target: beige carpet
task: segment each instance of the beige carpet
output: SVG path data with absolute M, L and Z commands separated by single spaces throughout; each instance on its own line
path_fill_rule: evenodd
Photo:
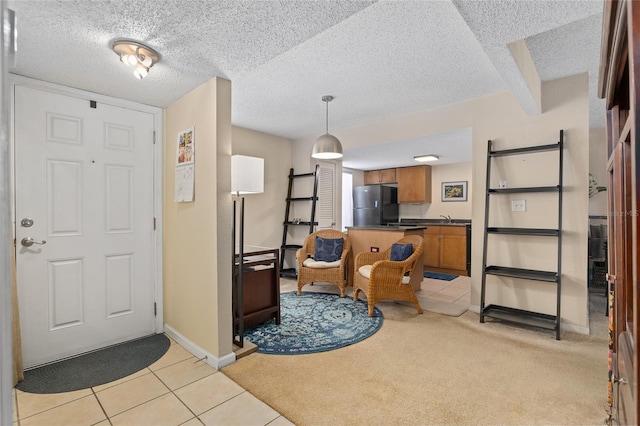
M 377 304 L 384 314 L 384 324 L 377 333 L 360 343 L 333 351 L 306 355 L 279 355 L 251 354 L 221 371 L 297 425 L 420 425 L 428 424 L 501 425 L 523 424 L 580 425 L 604 423 L 607 391 L 607 345 L 604 306 L 591 316 L 596 334 L 589 336 L 563 332 L 561 341 L 556 341 L 551 331 L 524 328 L 497 322 L 479 323 L 477 314 L 470 312 L 454 317 L 427 312 L 419 316 L 410 305 L 391 302 Z

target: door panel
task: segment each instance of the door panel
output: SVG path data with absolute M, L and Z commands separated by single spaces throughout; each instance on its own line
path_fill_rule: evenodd
M 83 258 L 48 261 L 47 275 L 49 294 L 47 306 L 46 307 L 49 313 L 49 330 L 55 330 L 77 325 L 82 324 L 84 320 L 83 288 L 85 287 L 83 276 Z
M 424 252 L 424 266 L 433 267 L 440 267 L 440 240 L 439 236 L 441 231 L 439 226 L 429 226 L 424 232 L 424 241 L 425 245 Z
M 451 235 L 443 234 L 441 242 L 441 267 L 445 268 L 465 270 L 466 268 L 467 249 L 466 244 L 466 235 Z
M 619 344 L 619 350 L 617 360 L 618 378 L 624 378 L 624 381 L 619 381 L 617 385 L 617 400 L 620 414 L 619 421 L 620 424 L 637 425 L 637 414 L 634 408 L 634 396 L 637 392 L 637 387 L 628 379 L 633 376 L 634 367 L 633 366 L 632 355 L 634 351 L 631 341 L 631 336 L 629 332 L 625 332 L 620 335 L 618 340 Z
M 29 367 L 149 334 L 154 333 L 153 186 L 153 114 L 98 103 L 97 108 L 90 108 L 89 101 L 16 85 L 15 96 L 15 152 L 17 271 L 25 367 Z M 38 243 L 27 247 L 21 245 L 21 239 L 31 237 Z M 27 227 L 21 225 L 21 218 L 31 218 L 34 225 Z

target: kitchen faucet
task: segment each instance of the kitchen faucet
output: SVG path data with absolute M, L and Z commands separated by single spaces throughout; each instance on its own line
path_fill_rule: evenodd
M 447 223 L 452 223 L 452 220 L 450 216 L 449 215 L 445 216 L 444 215 L 440 215 L 440 217 L 443 217 L 446 221 L 447 219 Z

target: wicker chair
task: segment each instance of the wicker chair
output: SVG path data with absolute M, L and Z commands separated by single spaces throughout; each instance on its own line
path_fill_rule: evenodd
M 345 274 L 351 246 L 348 236 L 344 233 L 333 229 L 326 229 L 317 231 L 308 235 L 305 239 L 301 248 L 297 250 L 296 256 L 298 264 L 297 294 L 301 295 L 302 287 L 308 283 L 319 282 L 328 282 L 336 285 L 340 290 L 340 297 L 345 297 Z M 331 239 L 343 238 L 343 246 L 341 258 L 335 262 L 316 262 L 312 259 L 315 255 L 315 248 L 316 236 Z
M 409 282 L 412 275 L 416 273 L 423 274 L 422 270 L 416 270 L 417 260 L 423 255 L 424 243 L 422 236 L 413 235 L 404 237 L 395 243 L 400 244 L 413 244 L 413 253 L 404 261 L 390 261 L 391 248 L 379 253 L 364 252 L 357 254 L 355 260 L 354 297 L 354 301 L 358 300 L 358 292 L 362 291 L 366 296 L 368 304 L 368 315 L 373 317 L 375 304 L 380 301 L 389 299 L 406 301 L 415 305 L 419 314 L 423 312 L 413 288 Z

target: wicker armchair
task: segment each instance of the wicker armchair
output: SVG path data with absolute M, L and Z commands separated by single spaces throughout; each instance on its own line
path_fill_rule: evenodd
M 354 297 L 354 301 L 358 299 L 358 292 L 362 291 L 366 296 L 368 304 L 368 315 L 373 317 L 375 304 L 380 301 L 389 299 L 406 301 L 415 305 L 419 314 L 423 312 L 413 288 L 409 282 L 412 275 L 417 273 L 422 274 L 422 270 L 416 270 L 417 260 L 423 255 L 424 243 L 422 236 L 413 235 L 404 237 L 395 243 L 400 244 L 413 244 L 413 253 L 404 261 L 390 261 L 391 248 L 379 253 L 364 252 L 357 254 L 355 260 Z
M 297 250 L 296 256 L 298 264 L 298 271 L 297 294 L 301 295 L 302 287 L 308 283 L 319 282 L 328 282 L 336 285 L 340 290 L 340 297 L 345 297 L 345 274 L 351 246 L 348 236 L 344 233 L 333 229 L 326 229 L 317 231 L 308 235 L 305 239 L 301 248 Z M 315 255 L 315 248 L 316 236 L 331 239 L 343 238 L 343 246 L 341 258 L 335 262 L 316 262 L 312 259 Z

